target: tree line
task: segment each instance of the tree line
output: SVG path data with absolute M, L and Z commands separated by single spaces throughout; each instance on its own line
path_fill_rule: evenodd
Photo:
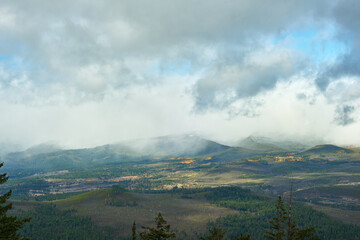
M 270 240 L 321 240 L 316 234 L 316 230 L 314 227 L 308 228 L 301 228 L 297 226 L 291 215 L 291 201 L 287 211 L 281 196 L 278 196 L 276 208 L 276 214 L 269 222 L 269 230 L 266 231 L 264 238 Z M 137 234 L 135 221 L 133 222 L 132 233 L 132 240 L 163 240 L 175 238 L 176 236 L 175 232 L 171 231 L 171 227 L 163 217 L 161 213 L 159 213 L 155 218 L 155 227 L 146 227 L 142 226 L 143 231 Z M 209 229 L 209 233 L 205 236 L 201 237 L 200 240 L 223 240 L 225 237 L 225 233 L 222 228 L 214 227 Z M 232 239 L 234 240 L 251 240 L 251 235 L 247 234 L 239 234 L 241 235 Z

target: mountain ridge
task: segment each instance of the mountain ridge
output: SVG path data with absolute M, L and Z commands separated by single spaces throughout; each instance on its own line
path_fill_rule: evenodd
M 300 153 L 305 154 L 314 154 L 339 153 L 350 153 L 354 152 L 353 150 L 341 147 L 331 144 L 323 144 L 321 145 L 317 145 L 313 147 L 302 152 Z

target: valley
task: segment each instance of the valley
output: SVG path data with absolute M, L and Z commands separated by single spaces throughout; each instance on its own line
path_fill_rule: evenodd
M 149 225 L 153 219 L 155 213 L 161 212 L 184 239 L 193 238 L 204 233 L 211 222 L 219 224 L 230 216 L 241 216 L 241 212 L 227 203 L 214 203 L 205 199 L 201 189 L 214 189 L 233 186 L 251 190 L 253 194 L 266 198 L 274 199 L 278 195 L 288 198 L 291 183 L 293 187 L 294 200 L 303 206 L 309 206 L 310 211 L 323 212 L 330 219 L 348 224 L 359 225 L 360 205 L 360 151 L 355 148 L 349 149 L 331 145 L 321 145 L 306 149 L 293 147 L 285 151 L 285 147 L 265 146 L 265 143 L 257 144 L 252 140 L 251 149 L 242 147 L 221 145 L 198 137 L 181 136 L 179 140 L 172 136 L 169 141 L 164 138 L 151 140 L 148 146 L 143 147 L 149 154 L 118 145 L 110 145 L 90 149 L 43 151 L 37 153 L 33 148 L 31 154 L 24 152 L 12 153 L 4 157 L 4 169 L 11 177 L 4 187 L 4 191 L 12 188 L 15 205 L 22 209 L 22 205 L 53 204 L 61 211 L 74 209 L 77 215 L 87 217 L 101 229 L 108 229 L 113 234 L 124 237 L 128 236 L 133 220 L 142 225 Z M 249 212 L 252 205 L 260 206 L 257 200 L 248 202 Z M 195 195 L 187 195 L 177 191 L 194 191 Z M 196 150 L 186 151 L 187 146 L 196 146 Z M 113 187 L 121 189 L 121 193 L 113 193 Z M 162 146 L 163 141 L 172 147 L 166 148 Z M 176 148 L 178 144 L 186 147 Z M 235 231 L 228 228 L 229 233 Z

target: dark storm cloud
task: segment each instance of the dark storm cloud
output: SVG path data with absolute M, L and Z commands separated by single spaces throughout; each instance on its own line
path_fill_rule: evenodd
M 249 99 L 245 101 L 239 106 L 237 107 L 230 107 L 228 110 L 228 114 L 230 119 L 240 116 L 243 116 L 249 118 L 254 118 L 259 116 L 259 114 L 258 109 L 264 104 L 262 101 L 253 99 Z
M 301 56 L 297 56 L 286 50 L 269 50 L 264 49 L 257 52 L 251 52 L 241 58 L 228 60 L 216 67 L 206 76 L 198 81 L 195 86 L 196 106 L 199 111 L 207 110 L 209 108 L 225 108 L 238 99 L 253 97 L 263 92 L 273 89 L 280 80 L 288 81 L 295 73 L 299 73 L 305 64 Z
M 339 29 L 338 34 L 338 38 L 342 41 L 348 44 L 348 53 L 344 55 L 339 57 L 337 61 L 331 66 L 325 69 L 319 76 L 316 80 L 317 85 L 321 91 L 326 91 L 330 83 L 336 81 L 340 78 L 345 77 L 360 76 L 360 40 L 360 2 L 355 0 L 350 0 L 348 1 L 339 1 L 333 11 L 331 20 L 335 22 Z
M 282 0 L 269 2 L 244 0 L 243 1 L 227 0 L 222 2 L 201 0 L 195 4 L 191 0 L 179 1 L 81 1 L 63 1 L 59 2 L 35 0 L 29 1 L 14 1 L 6 0 L 1 2 L 2 22 L 0 18 L 0 39 L 2 43 L 13 43 L 0 45 L 0 54 L 7 54 L 21 58 L 26 69 L 18 68 L 19 75 L 25 75 L 27 83 L 31 85 L 34 91 L 38 88 L 48 88 L 60 87 L 62 92 L 72 89 L 80 92 L 79 96 L 85 95 L 96 98 L 110 88 L 126 87 L 132 84 L 150 84 L 159 82 L 157 78 L 145 72 L 148 66 L 134 66 L 128 62 L 157 61 L 165 61 L 169 58 L 185 58 L 192 64 L 202 68 L 203 50 L 208 47 L 222 48 L 226 56 L 239 46 L 254 49 L 263 36 L 275 35 L 292 25 L 316 19 L 320 12 L 326 12 L 330 4 L 324 5 L 322 1 L 288 1 Z M 256 94 L 259 90 L 258 85 L 262 85 L 265 90 L 273 88 L 276 80 L 284 76 L 283 71 L 279 71 L 280 76 L 275 76 L 270 67 L 262 70 L 262 75 L 269 74 L 269 82 L 259 75 L 249 76 L 255 83 L 249 83 L 242 91 L 235 85 L 237 97 Z M 211 84 L 212 80 L 199 80 L 197 89 L 198 103 L 210 96 L 210 106 L 213 101 L 211 97 L 214 93 L 204 91 L 203 84 L 207 81 Z M 88 81 L 89 75 L 83 73 L 88 71 L 93 77 Z M 213 71 L 212 75 L 220 74 Z
M 302 100 L 306 100 L 307 98 L 306 94 L 302 93 L 299 93 L 296 95 L 297 99 Z
M 335 119 L 334 117 L 335 122 L 339 125 L 344 126 L 351 124 L 355 122 L 355 119 L 352 117 L 351 116 L 355 110 L 355 107 L 350 105 L 342 105 L 337 107 L 335 111 Z

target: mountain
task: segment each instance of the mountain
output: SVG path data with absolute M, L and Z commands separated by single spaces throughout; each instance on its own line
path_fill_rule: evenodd
M 246 148 L 263 152 L 280 152 L 297 151 L 301 151 L 307 149 L 310 145 L 309 146 L 299 142 L 291 140 L 276 140 L 271 138 L 258 136 L 250 136 L 240 141 L 235 145 Z
M 14 152 L 20 151 L 24 149 L 21 145 L 14 144 L 10 143 L 6 143 L 2 142 L 0 144 L 0 157 L 3 156 L 4 156 L 9 153 Z
M 216 142 L 212 141 L 193 135 L 172 135 L 170 136 L 165 136 L 148 139 L 132 140 L 134 141 L 127 142 L 120 144 L 126 146 L 136 152 L 142 155 L 147 155 L 159 157 L 176 156 L 189 157 L 197 155 L 202 155 L 225 150 L 231 147 L 223 145 Z
M 35 154 L 48 153 L 58 151 L 63 149 L 59 146 L 55 144 L 44 143 L 42 144 L 36 145 L 29 148 L 24 151 L 27 154 Z
M 264 137 L 260 137 L 250 136 L 238 142 L 237 146 L 245 148 L 263 152 L 285 152 L 290 150 L 274 145 L 276 144 L 271 143 L 270 139 Z
M 7 167 L 14 171 L 17 169 L 28 169 L 48 171 L 61 170 L 82 167 L 89 167 L 103 164 L 134 161 L 144 160 L 159 159 L 169 157 L 191 157 L 199 155 L 204 155 L 226 150 L 231 147 L 224 145 L 192 135 L 181 135 L 179 136 L 167 136 L 148 139 L 143 139 L 101 146 L 93 148 L 67 150 L 63 150 L 48 146 L 40 146 L 32 148 L 22 152 L 7 154 L 4 158 Z
M 209 154 L 198 156 L 198 158 L 203 159 L 211 159 L 211 162 L 223 162 L 221 163 L 228 162 L 234 162 L 243 159 L 251 157 L 258 155 L 263 155 L 264 153 L 257 151 L 245 148 L 239 147 L 232 147 L 225 150 L 211 153 Z
M 22 158 L 40 154 L 45 153 L 49 153 L 59 151 L 62 149 L 58 146 L 53 144 L 49 144 L 43 143 L 45 144 L 41 144 L 33 146 L 23 151 L 11 152 L 7 154 L 6 158 Z
M 324 145 L 317 145 L 307 150 L 302 152 L 302 154 L 326 154 L 343 153 L 350 153 L 354 152 L 353 150 L 336 146 L 337 145 L 326 144 L 322 144 Z

